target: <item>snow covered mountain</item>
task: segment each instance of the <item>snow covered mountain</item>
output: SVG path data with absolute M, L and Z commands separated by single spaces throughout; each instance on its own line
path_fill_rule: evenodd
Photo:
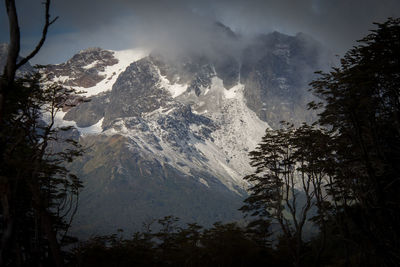
M 58 123 L 77 126 L 75 135 L 88 149 L 87 153 L 70 166 L 84 181 L 86 186 L 82 194 L 74 229 L 78 234 L 110 232 L 119 228 L 130 230 L 139 230 L 143 222 L 171 214 L 180 217 L 186 222 L 196 221 L 201 224 L 208 225 L 216 221 L 238 220 L 242 215 L 237 211 L 246 195 L 247 184 L 242 178 L 253 171 L 249 165 L 248 152 L 254 149 L 268 127 L 279 127 L 278 121 L 287 120 L 297 123 L 312 119 L 312 115 L 304 109 L 311 97 L 307 91 L 307 85 L 313 76 L 313 72 L 324 67 L 326 63 L 322 59 L 324 49 L 307 35 L 288 36 L 275 32 L 267 35 L 258 36 L 236 54 L 220 52 L 218 57 L 192 53 L 171 57 L 159 51 L 129 50 L 123 51 L 111 51 L 93 47 L 82 51 L 63 64 L 47 66 L 45 74 L 54 81 L 60 81 L 66 86 L 85 91 L 83 95 L 89 102 L 84 101 L 59 115 Z M 234 43 L 237 38 L 228 28 L 222 29 Z

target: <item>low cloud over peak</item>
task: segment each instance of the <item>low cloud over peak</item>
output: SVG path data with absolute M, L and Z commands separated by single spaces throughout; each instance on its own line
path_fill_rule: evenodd
M 48 39 L 43 50 L 35 59 L 35 63 L 61 62 L 76 52 L 87 47 L 98 46 L 109 49 L 124 49 L 136 46 L 145 46 L 149 48 L 166 48 L 173 52 L 192 48 L 208 50 L 213 41 L 221 37 L 215 34 L 214 23 L 218 21 L 229 27 L 232 31 L 246 39 L 257 34 L 277 31 L 293 35 L 299 32 L 307 33 L 331 48 L 334 52 L 342 54 L 354 45 L 354 41 L 366 35 L 373 27 L 372 22 L 382 22 L 389 16 L 400 16 L 400 0 L 356 0 L 352 1 L 344 0 L 331 1 L 325 0 L 285 0 L 281 1 L 263 0 L 206 0 L 202 1 L 188 0 L 150 0 L 146 1 L 132 0 L 88 0 L 82 1 L 70 0 L 68 1 L 54 1 L 51 14 L 61 17 L 51 28 Z M 21 0 L 17 2 L 21 23 L 23 52 L 32 47 L 40 36 L 43 12 L 41 0 Z M 8 33 L 6 15 L 3 5 L 0 9 L 1 32 L 0 42 L 8 42 Z

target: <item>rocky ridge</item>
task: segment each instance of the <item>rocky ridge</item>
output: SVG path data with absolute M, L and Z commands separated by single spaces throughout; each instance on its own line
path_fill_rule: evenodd
M 127 51 L 110 51 L 97 48 L 83 51 L 64 64 L 47 66 L 47 74 L 54 80 L 76 89 L 85 90 L 90 102 L 84 102 L 60 115 L 58 123 L 77 126 L 82 143 L 90 146 L 89 152 L 71 166 L 87 184 L 78 216 L 75 231 L 82 233 L 93 228 L 105 233 L 115 227 L 135 229 L 148 217 L 158 217 L 173 214 L 182 218 L 185 222 L 196 220 L 206 225 L 219 220 L 233 220 L 241 217 L 237 211 L 246 192 L 247 185 L 242 178 L 252 171 L 248 163 L 248 152 L 255 148 L 268 126 L 279 127 L 279 120 L 287 120 L 298 123 L 312 119 L 312 114 L 306 113 L 305 104 L 312 98 L 307 91 L 307 84 L 313 77 L 313 72 L 324 67 L 323 50 L 319 44 L 303 34 L 288 36 L 276 32 L 258 37 L 242 51 L 241 55 L 223 54 L 217 59 L 196 54 L 183 55 L 178 58 L 165 57 L 161 52 Z M 111 219 L 120 216 L 116 223 Z M 96 212 L 87 213 L 88 209 Z

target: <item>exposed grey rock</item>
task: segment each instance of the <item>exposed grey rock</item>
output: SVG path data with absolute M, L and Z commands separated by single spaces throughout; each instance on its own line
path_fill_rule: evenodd
M 235 85 L 239 82 L 239 73 L 240 65 L 239 60 L 231 56 L 227 55 L 225 56 L 227 57 L 223 57 L 223 60 L 218 60 L 214 63 L 215 67 L 216 75 L 223 80 L 224 87 L 228 89 L 229 89 Z
M 77 105 L 73 107 L 66 113 L 63 119 L 69 121 L 75 121 L 78 127 L 87 127 L 96 124 L 100 119 L 104 117 L 104 109 L 106 105 L 107 105 L 109 101 L 109 97 L 110 93 L 104 93 L 97 95 L 88 99 L 85 98 L 84 101 L 80 101 L 83 103 L 71 103 Z
M 155 50 L 150 56 L 134 62 L 120 74 L 110 91 L 90 97 L 90 102 L 82 102 L 69 110 L 63 119 L 75 121 L 79 127 L 87 127 L 96 123 L 103 117 L 102 134 L 81 135 L 81 143 L 91 149 L 71 166 L 85 182 L 87 186 L 82 193 L 82 201 L 75 225 L 75 230 L 80 233 L 98 231 L 106 234 L 118 228 L 140 230 L 141 223 L 150 217 L 159 217 L 172 214 L 181 217 L 186 222 L 195 221 L 207 225 L 219 220 L 228 221 L 241 217 L 237 211 L 246 193 L 243 184 L 234 179 L 248 170 L 247 155 L 252 143 L 257 143 L 266 126 L 265 122 L 274 127 L 279 127 L 279 121 L 286 120 L 299 124 L 304 121 L 311 121 L 313 115 L 305 109 L 305 105 L 312 97 L 307 90 L 308 84 L 314 76 L 313 72 L 322 68 L 324 63 L 321 59 L 324 49 L 316 42 L 306 35 L 289 36 L 275 32 L 271 34 L 259 36 L 235 54 L 214 43 L 215 57 L 194 52 L 172 57 Z M 100 49 L 94 49 L 72 58 L 70 64 L 65 63 L 64 73 L 76 71 L 78 77 L 82 74 L 96 77 L 102 66 L 97 63 L 113 64 L 112 52 L 107 53 Z M 216 37 L 222 36 L 233 43 L 240 41 L 240 37 L 223 25 L 217 24 Z M 179 96 L 174 95 L 171 85 L 185 85 Z M 240 167 L 231 169 L 233 163 Z M 257 130 L 261 135 L 252 135 Z
M 208 64 L 207 65 L 203 65 L 198 71 L 197 73 L 193 75 L 193 78 L 190 83 L 187 89 L 188 92 L 194 91 L 195 95 L 199 96 L 205 88 L 209 88 L 211 85 L 211 78 L 215 76 L 215 72 L 212 66 Z
M 148 58 L 146 58 L 133 63 L 119 76 L 112 89 L 110 96 L 110 100 L 108 104 L 105 108 L 105 115 L 103 125 L 106 128 L 110 126 L 112 121 L 119 118 L 140 116 L 143 113 L 153 111 L 167 104 L 167 102 L 171 97 L 165 90 L 161 90 L 158 84 L 160 82 L 157 68 L 154 65 Z
M 298 125 L 303 122 L 309 122 L 313 120 L 313 114 L 307 110 L 307 103 L 312 99 L 312 95 L 308 92 L 309 84 L 315 76 L 313 72 L 327 67 L 321 63 L 324 51 L 320 44 L 303 34 L 299 34 L 296 36 L 289 36 L 276 32 L 258 37 L 253 44 L 244 51 L 242 64 L 240 73 L 241 77 L 241 82 L 246 85 L 245 93 L 247 104 L 262 120 L 266 121 L 274 128 L 278 128 L 281 120 L 293 122 Z
M 124 144 L 128 141 L 120 136 L 95 136 L 85 139 L 85 145 L 91 148 L 80 162 L 75 162 L 78 177 L 85 177 L 86 186 L 80 197 L 80 205 L 73 224 L 73 232 L 79 236 L 87 237 L 90 233 L 103 234 L 112 232 L 119 228 L 124 229 L 126 234 L 141 230 L 143 223 L 152 219 L 157 219 L 169 215 L 173 215 L 181 218 L 182 222 L 196 222 L 204 226 L 210 226 L 217 221 L 227 221 L 238 220 L 242 217 L 238 209 L 242 204 L 242 198 L 228 189 L 217 179 L 206 172 L 200 173 L 194 171 L 191 176 L 177 170 L 175 166 L 146 158 L 143 154 L 137 153 Z M 208 182 L 208 187 L 201 183 L 198 179 L 193 177 L 200 177 Z
M 51 79 L 59 77 L 68 77 L 68 79 L 64 81 L 64 86 L 77 86 L 87 88 L 94 86 L 105 78 L 105 76 L 100 74 L 100 72 L 104 71 L 106 66 L 111 66 L 118 63 L 118 60 L 113 56 L 113 52 L 99 48 L 89 48 L 75 55 L 65 63 L 54 65 L 47 65 L 46 68 L 47 77 Z
M 228 89 L 240 82 L 245 85 L 245 96 L 248 106 L 263 120 L 267 122 L 274 128 L 280 128 L 280 121 L 290 121 L 297 125 L 303 122 L 312 122 L 315 118 L 315 114 L 307 109 L 307 103 L 313 100 L 313 96 L 308 92 L 309 84 L 315 77 L 314 71 L 327 69 L 329 63 L 326 57 L 327 51 L 316 41 L 306 34 L 300 33 L 295 36 L 290 36 L 276 32 L 258 36 L 236 55 L 232 54 L 230 50 L 224 51 L 223 47 L 215 47 L 216 57 L 210 58 L 196 54 L 186 54 L 180 57 L 172 58 L 155 53 L 150 56 L 150 60 L 160 69 L 160 73 L 172 83 L 188 84 L 188 92 L 193 91 L 196 96 L 200 96 L 201 92 L 210 86 L 212 77 L 216 76 L 223 80 L 224 87 Z M 238 41 L 239 37 L 230 32 L 229 28 L 218 26 L 221 31 L 231 37 L 232 42 Z

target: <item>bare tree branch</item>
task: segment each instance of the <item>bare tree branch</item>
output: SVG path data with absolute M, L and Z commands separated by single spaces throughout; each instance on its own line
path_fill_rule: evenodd
M 21 60 L 17 65 L 16 63 L 16 69 L 20 68 L 21 66 L 25 64 L 32 58 L 37 54 L 43 45 L 46 39 L 47 34 L 49 26 L 53 24 L 58 18 L 58 16 L 51 20 L 50 19 L 49 8 L 50 10 L 50 4 L 51 0 L 46 0 L 45 5 L 45 25 L 44 25 L 41 38 L 34 50 L 27 56 Z

